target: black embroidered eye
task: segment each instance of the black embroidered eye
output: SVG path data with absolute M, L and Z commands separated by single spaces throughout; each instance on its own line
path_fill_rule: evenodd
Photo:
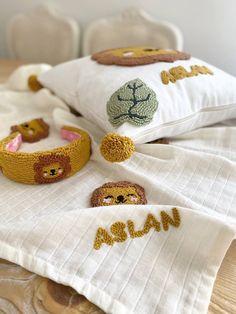
M 28 129 L 29 125 L 30 124 L 25 123 L 24 125 L 23 123 L 23 127 L 27 127 Z
M 111 195 L 107 195 L 109 196 L 104 197 L 104 199 L 115 198 Z

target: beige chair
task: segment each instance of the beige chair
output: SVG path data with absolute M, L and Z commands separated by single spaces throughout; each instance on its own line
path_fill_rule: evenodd
M 82 47 L 82 51 L 83 55 L 88 55 L 109 48 L 124 47 L 141 45 L 148 46 L 154 46 L 160 48 L 170 48 L 180 50 L 183 48 L 183 39 L 182 34 L 176 26 L 168 22 L 155 20 L 143 11 L 137 8 L 129 8 L 120 15 L 115 17 L 100 19 L 95 21 L 90 24 L 85 31 Z
M 21 14 L 15 16 L 9 21 L 7 29 L 7 41 L 10 54 L 12 58 L 24 60 L 24 61 L 37 63 L 42 62 L 54 65 L 78 57 L 79 49 L 80 29 L 76 21 L 71 18 L 60 15 L 52 8 L 44 5 L 45 6 L 41 6 L 31 13 L 25 15 Z

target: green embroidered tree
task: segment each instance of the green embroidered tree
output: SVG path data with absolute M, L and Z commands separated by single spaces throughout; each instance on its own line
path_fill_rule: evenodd
M 156 110 L 157 110 L 158 104 L 155 92 L 145 84 L 141 79 L 135 79 L 130 81 L 125 84 L 114 93 L 112 95 L 109 100 L 107 104 L 107 112 L 109 116 L 109 120 L 111 124 L 115 126 L 119 126 L 125 122 L 140 126 L 150 123 Z

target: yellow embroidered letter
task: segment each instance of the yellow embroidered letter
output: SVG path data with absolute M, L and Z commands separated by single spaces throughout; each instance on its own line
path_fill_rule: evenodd
M 213 73 L 210 69 L 205 66 L 201 66 L 195 65 L 193 66 L 191 66 L 191 76 L 197 76 L 199 74 L 208 74 L 213 75 Z
M 135 231 L 134 224 L 134 222 L 130 220 L 128 220 L 127 223 L 129 233 L 132 239 L 133 238 L 145 236 L 143 235 L 145 234 L 143 230 L 139 231 Z
M 210 69 L 205 66 L 192 65 L 191 67 L 191 71 L 189 73 L 183 66 L 179 66 L 175 67 L 169 69 L 169 71 L 162 71 L 161 74 L 162 83 L 167 85 L 170 82 L 174 83 L 178 80 L 195 76 L 198 76 L 199 74 L 204 75 L 208 74 L 211 75 L 215 74 L 210 70 Z
M 114 244 L 114 240 L 112 238 L 106 230 L 100 227 L 97 231 L 94 243 L 94 249 L 99 250 L 101 247 L 103 243 L 105 243 L 110 246 Z
M 165 211 L 161 211 L 160 215 L 161 215 L 162 222 L 164 230 L 167 231 L 169 228 L 169 224 L 174 226 L 175 227 L 179 227 L 181 220 L 179 212 L 177 208 L 172 208 L 173 218 L 168 215 Z
M 161 77 L 163 84 L 167 84 L 165 85 L 169 84 L 169 82 L 175 83 L 176 81 L 176 80 L 170 73 L 166 71 L 162 71 L 161 73 Z
M 118 242 L 124 242 L 127 238 L 127 234 L 124 229 L 125 229 L 126 225 L 125 223 L 121 222 L 117 222 L 113 224 L 112 224 L 110 228 L 113 235 L 117 236 L 113 238 L 113 241 Z
M 184 67 L 180 66 L 176 67 L 174 67 L 169 70 L 170 74 L 177 80 L 184 79 L 184 78 L 188 77 L 188 73 Z
M 155 215 L 150 214 L 149 213 L 145 222 L 143 231 L 146 235 L 150 230 L 152 228 L 154 228 L 158 233 L 160 230 L 160 222 L 153 216 Z

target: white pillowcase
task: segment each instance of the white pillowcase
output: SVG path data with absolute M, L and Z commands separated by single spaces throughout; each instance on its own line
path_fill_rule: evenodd
M 227 119 L 236 117 L 236 78 L 207 63 L 195 58 L 176 61 L 172 63 L 161 62 L 147 65 L 130 67 L 111 65 L 102 65 L 92 60 L 90 56 L 59 65 L 40 75 L 39 80 L 44 86 L 50 89 L 89 120 L 96 124 L 106 132 L 112 132 L 131 137 L 135 143 L 144 143 L 159 138 L 173 136 L 204 126 L 216 123 Z M 127 113 L 127 102 L 120 101 L 121 109 L 121 117 L 117 120 L 129 118 L 129 120 L 120 125 L 114 125 L 109 120 L 107 103 L 115 100 L 117 103 L 112 105 L 112 110 L 118 116 L 116 111 L 119 105 L 118 94 L 120 99 L 132 99 L 132 89 L 127 90 L 128 82 L 133 81 L 130 86 L 136 82 L 136 87 L 141 82 L 135 79 L 141 80 L 155 93 L 158 105 L 156 110 L 152 91 L 148 101 L 152 101 L 151 107 L 153 116 L 151 120 L 142 125 L 134 125 Z M 177 80 L 173 83 L 164 84 L 161 75 L 162 71 L 168 71 L 181 65 L 190 74 L 192 65 L 206 66 L 214 74 L 201 74 Z M 150 90 L 144 90 L 140 87 L 141 94 L 137 91 L 137 99 L 146 99 Z M 150 103 L 140 102 L 144 114 L 138 114 L 144 117 L 149 104 Z M 126 84 L 126 89 L 112 97 L 113 93 Z

